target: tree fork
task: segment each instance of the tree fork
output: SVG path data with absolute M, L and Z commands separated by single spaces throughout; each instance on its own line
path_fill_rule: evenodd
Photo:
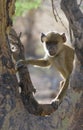
M 30 113 L 37 115 L 43 115 L 41 116 L 49 115 L 55 111 L 56 111 L 56 110 L 58 107 L 58 103 L 56 104 L 39 104 L 35 99 L 33 95 L 33 93 L 37 92 L 36 91 L 33 86 L 31 81 L 30 78 L 27 66 L 26 65 L 22 65 L 21 67 L 20 65 L 19 69 L 17 65 L 17 69 L 20 81 L 19 85 L 21 88 L 21 94 L 22 100 L 25 106 Z M 24 54 L 24 48 L 20 40 L 20 39 L 19 35 L 18 37 L 14 29 L 11 29 L 11 31 L 9 37 L 10 41 L 12 41 L 12 44 L 15 46 L 19 46 L 16 48 L 18 48 L 14 53 L 13 51 L 13 56 L 16 62 L 20 60 L 21 59 L 25 60 L 23 59 L 25 59 Z

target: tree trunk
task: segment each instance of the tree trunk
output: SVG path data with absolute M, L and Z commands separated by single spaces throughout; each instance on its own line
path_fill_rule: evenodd
M 18 90 L 19 86 L 18 81 L 16 77 L 14 64 L 12 59 L 10 46 L 8 38 L 9 34 L 11 31 L 12 22 L 11 18 L 14 13 L 14 10 L 15 0 L 1 0 L 0 3 L 0 55 L 0 130 L 46 130 L 44 129 L 51 130 L 68 130 L 82 130 L 83 128 L 83 106 L 82 104 L 83 96 L 82 92 L 83 88 L 82 86 L 83 82 L 83 70 L 82 68 L 83 64 L 82 59 L 83 61 L 82 55 L 83 55 L 82 51 L 83 39 L 83 16 L 77 5 L 76 0 L 66 0 L 62 0 L 61 6 L 65 13 L 70 23 L 75 39 L 74 45 L 76 54 L 76 58 L 75 67 L 72 74 L 71 81 L 71 87 L 78 91 L 71 90 L 73 89 L 68 90 L 67 95 L 65 97 L 63 102 L 58 109 L 58 110 L 49 116 L 34 116 L 37 115 L 44 115 L 51 109 L 50 113 L 56 110 L 50 105 L 52 104 L 43 104 L 45 105 L 40 104 L 35 100 L 33 96 L 34 88 L 31 82 L 28 71 L 26 66 L 23 66 L 19 71 L 19 77 L 21 82 L 20 84 L 22 88 L 22 91 L 21 96 Z M 14 57 L 16 61 L 18 61 L 20 57 L 24 60 L 23 49 L 20 43 L 19 46 L 18 52 L 13 54 Z M 18 39 L 14 39 L 15 45 L 15 47 L 18 47 L 16 43 L 18 40 L 19 42 L 20 34 L 17 38 L 15 34 L 14 36 Z M 19 53 L 19 49 L 21 49 L 23 53 Z M 34 106 L 38 106 L 36 108 L 36 110 Z M 32 112 L 34 114 L 29 114 Z M 27 79 L 26 77 L 25 75 L 27 75 Z M 26 81 L 25 83 L 23 82 Z M 33 104 L 35 103 L 36 105 Z
M 78 92 L 82 93 L 81 96 L 75 106 L 75 109 L 72 116 L 72 123 L 68 126 L 70 126 L 68 130 L 81 130 L 83 129 L 83 15 L 80 9 L 79 10 L 79 5 L 78 5 L 76 0 L 62 0 L 61 5 L 62 9 L 64 12 L 69 22 L 69 24 L 73 32 L 74 39 L 75 39 L 73 43 L 72 43 L 75 49 L 75 65 L 73 70 L 71 79 L 70 84 L 71 88 L 72 88 L 77 92 Z

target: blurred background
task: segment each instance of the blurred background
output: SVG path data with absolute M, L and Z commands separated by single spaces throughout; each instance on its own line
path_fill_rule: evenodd
M 18 34 L 22 31 L 22 35 L 21 40 L 25 48 L 25 55 L 27 59 L 32 58 L 40 58 L 44 57 L 45 53 L 41 42 L 41 38 L 40 37 L 42 32 L 45 33 L 49 32 L 50 31 L 55 31 L 62 34 L 64 31 L 67 37 L 67 43 L 70 44 L 70 40 L 68 23 L 66 18 L 60 7 L 60 0 L 54 0 L 54 5 L 56 10 L 55 13 L 57 17 L 58 21 L 57 23 L 56 20 L 55 20 L 52 9 L 52 4 L 51 0 L 17 0 L 16 5 L 16 10 L 14 18 L 14 28 Z M 55 69 L 51 68 L 47 69 L 49 68 L 32 67 L 34 66 L 29 65 L 29 71 L 32 82 L 37 91 L 36 92 L 35 97 L 39 102 L 40 103 L 49 103 L 56 95 L 59 90 L 59 83 L 61 79 L 58 72 Z M 78 2 L 79 4 L 80 0 Z M 59 14 L 59 19 L 58 17 Z

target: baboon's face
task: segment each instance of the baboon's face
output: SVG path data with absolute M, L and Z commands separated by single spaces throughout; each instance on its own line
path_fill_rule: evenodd
M 46 51 L 48 51 L 48 53 L 51 57 L 52 56 L 56 55 L 61 48 L 62 48 L 63 44 L 61 43 L 64 43 L 66 40 L 65 34 L 64 33 L 62 34 L 57 33 L 53 32 L 51 32 L 46 35 L 42 33 L 41 37 L 41 41 L 45 43 Z

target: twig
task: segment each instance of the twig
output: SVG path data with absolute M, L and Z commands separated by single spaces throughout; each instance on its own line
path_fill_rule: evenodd
M 56 21 L 57 23 L 58 21 L 55 13 L 56 9 L 55 11 L 53 0 L 51 0 L 52 4 L 52 9 L 54 17 Z
M 70 22 L 69 25 L 69 30 L 70 38 L 71 44 L 73 41 L 72 34 L 72 30 L 70 26 Z
M 68 33 L 68 30 L 62 21 L 62 20 L 58 14 L 58 13 L 55 7 L 54 6 L 54 2 L 55 1 L 51 0 L 52 6 L 53 14 L 55 18 L 56 22 L 58 22 L 57 18 L 57 16 L 63 26 L 67 31 Z M 55 13 L 56 11 L 56 15 Z

